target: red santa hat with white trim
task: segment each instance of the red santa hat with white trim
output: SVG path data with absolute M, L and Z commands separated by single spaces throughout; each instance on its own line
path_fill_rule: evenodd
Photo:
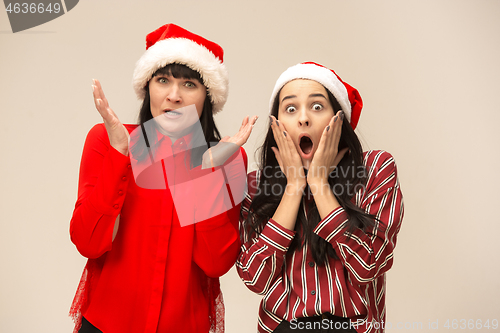
M 339 103 L 347 119 L 350 123 L 352 128 L 355 129 L 359 120 L 360 115 L 363 104 L 360 94 L 356 89 L 343 81 L 334 71 L 314 62 L 305 62 L 293 66 L 284 71 L 278 79 L 273 90 L 270 101 L 270 110 L 272 108 L 275 98 L 284 85 L 289 82 L 296 79 L 306 79 L 313 80 L 321 84 L 330 91 Z
M 215 114 L 221 111 L 227 99 L 228 93 L 228 74 L 225 66 L 223 63 L 223 49 L 217 44 L 174 24 L 166 24 L 146 36 L 146 51 L 136 63 L 133 79 L 133 87 L 139 99 L 144 99 L 145 95 L 145 88 L 154 73 L 159 69 L 169 64 L 176 63 L 185 65 L 199 73 L 207 89 L 207 93 L 213 105 L 213 113 Z

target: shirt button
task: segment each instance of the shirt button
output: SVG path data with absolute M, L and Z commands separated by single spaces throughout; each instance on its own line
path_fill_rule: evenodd
M 122 176 L 122 181 L 126 181 L 127 179 L 128 178 L 124 176 L 123 178 Z
M 314 266 L 314 263 L 313 262 L 309 262 L 309 266 L 312 267 Z
M 116 209 L 120 208 L 119 207 L 118 203 L 117 205 L 116 203 L 113 207 Z
M 123 195 L 123 191 L 121 190 L 117 193 L 121 196 Z
M 311 295 L 315 295 L 317 293 L 314 291 L 315 290 L 311 291 Z
M 131 169 L 131 165 L 129 164 L 127 165 L 128 169 Z

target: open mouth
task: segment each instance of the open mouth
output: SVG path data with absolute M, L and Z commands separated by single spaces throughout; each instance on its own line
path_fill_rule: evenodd
M 163 114 L 166 118 L 171 119 L 176 119 L 180 118 L 183 114 L 183 113 L 176 110 L 174 110 L 166 109 L 165 111 L 164 109 L 164 114 Z
M 180 115 L 181 113 L 175 110 L 165 110 L 165 113 L 167 113 L 171 115 Z
M 300 138 L 299 146 L 302 152 L 306 155 L 307 155 L 312 152 L 313 147 L 313 143 L 311 139 L 307 136 L 305 135 Z

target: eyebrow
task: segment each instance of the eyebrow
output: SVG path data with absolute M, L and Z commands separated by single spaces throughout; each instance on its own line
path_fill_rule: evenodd
M 317 94 L 310 94 L 308 98 L 317 97 L 321 97 L 325 99 L 327 99 L 324 95 L 320 93 L 315 93 Z M 281 101 L 282 104 L 286 99 L 290 99 L 298 97 L 295 95 L 287 95 L 289 96 L 285 96 Z
M 309 95 L 309 98 L 314 97 L 324 97 L 322 98 L 327 99 L 323 94 L 319 93 L 315 94 L 313 94 Z
M 284 100 L 289 99 L 295 98 L 298 96 L 294 95 L 287 95 L 289 96 L 285 96 L 281 101 L 282 104 Z

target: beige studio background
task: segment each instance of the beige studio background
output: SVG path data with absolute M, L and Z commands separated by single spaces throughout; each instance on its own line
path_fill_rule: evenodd
M 393 0 L 255 1 L 108 1 L 86 0 L 60 18 L 24 32 L 12 34 L 5 10 L 0 10 L 0 172 L 0 332 L 72 332 L 72 323 L 67 314 L 85 262 L 69 240 L 68 227 L 76 197 L 79 162 L 86 133 L 100 118 L 92 103 L 91 78 L 100 78 L 111 105 L 123 122 L 135 122 L 138 104 L 130 85 L 135 62 L 145 50 L 144 35 L 165 23 L 173 22 L 223 45 L 231 82 L 229 100 L 224 111 L 216 119 L 223 135 L 235 134 L 244 115 L 259 114 L 260 118 L 246 147 L 253 168 L 253 154 L 265 131 L 268 99 L 275 81 L 281 72 L 295 63 L 312 60 L 333 68 L 347 82 L 358 88 L 365 103 L 358 130 L 366 149 L 386 149 L 396 157 L 404 196 L 406 213 L 395 254 L 394 268 L 388 273 L 387 296 L 387 320 L 393 327 L 390 331 L 429 331 L 429 322 L 438 324 L 436 331 L 455 331 L 444 327 L 446 320 L 500 320 L 499 243 L 498 178 L 499 114 L 498 96 L 500 71 L 499 58 L 500 0 L 430 0 L 408 1 Z M 247 290 L 233 268 L 222 280 L 226 304 L 226 332 L 255 332 L 260 297 Z

